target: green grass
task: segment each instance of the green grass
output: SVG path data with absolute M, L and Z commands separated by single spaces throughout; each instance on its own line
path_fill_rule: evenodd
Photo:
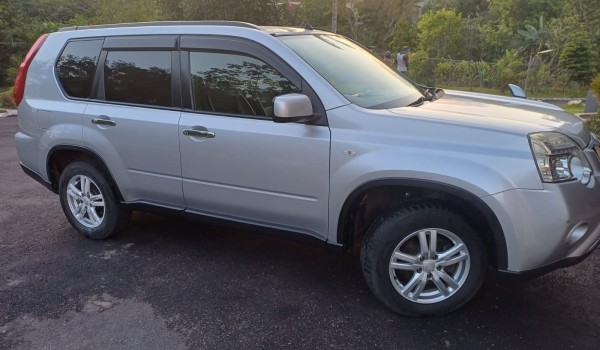
M 584 99 L 588 91 L 584 89 L 572 89 L 564 91 L 561 89 L 549 89 L 547 90 L 541 91 L 534 94 L 528 94 L 527 98 L 579 98 Z M 508 96 L 512 96 L 508 90 L 508 89 L 503 92 L 497 89 L 493 88 L 474 87 L 470 88 L 465 86 L 449 86 L 441 85 L 442 88 L 447 89 L 492 94 Z
M 585 106 L 582 102 L 582 104 L 572 105 L 564 105 L 560 106 L 562 109 L 572 114 L 584 113 L 584 110 Z
M 579 88 L 580 89 L 571 89 L 564 91 L 561 89 L 550 89 L 538 92 L 528 97 L 543 98 L 578 98 L 585 99 L 588 90 Z
M 473 92 L 490 94 L 510 96 L 510 94 L 508 91 L 502 92 L 500 90 L 492 88 L 476 87 L 468 88 L 470 87 L 460 86 L 453 86 L 441 85 L 439 86 L 443 89 L 455 90 Z
M 0 94 L 9 90 L 13 87 L 11 86 L 0 86 Z
M 0 115 L 2 113 L 6 113 L 7 111 L 3 109 L 0 108 Z

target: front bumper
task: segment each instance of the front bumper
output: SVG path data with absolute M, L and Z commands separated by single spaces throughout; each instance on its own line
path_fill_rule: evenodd
M 514 189 L 482 198 L 496 214 L 505 235 L 508 260 L 506 266 L 499 266 L 501 274 L 509 276 L 536 276 L 557 268 L 573 265 L 583 260 L 600 244 L 600 160 L 589 146 L 585 151 L 595 174 L 586 186 L 578 181 L 559 183 L 545 183 L 543 190 Z
M 514 281 L 526 280 L 541 276 L 557 269 L 572 266 L 580 263 L 593 253 L 600 244 L 600 239 L 584 254 L 580 256 L 564 258 L 542 267 L 530 270 L 517 272 L 505 270 L 498 270 L 498 276 L 500 280 L 509 282 Z

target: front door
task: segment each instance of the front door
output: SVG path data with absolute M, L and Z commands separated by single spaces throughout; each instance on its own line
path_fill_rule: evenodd
M 182 72 L 189 75 L 182 80 L 191 88 L 191 108 L 182 113 L 179 129 L 184 197 L 190 212 L 303 233 L 324 240 L 327 233 L 328 213 L 330 131 L 326 125 L 310 125 L 299 123 L 276 123 L 272 121 L 274 96 L 302 91 L 298 76 L 289 78 L 292 70 L 276 69 L 271 55 L 261 60 L 261 51 L 248 52 L 218 51 L 218 40 L 214 40 L 209 50 L 199 44 L 183 54 Z

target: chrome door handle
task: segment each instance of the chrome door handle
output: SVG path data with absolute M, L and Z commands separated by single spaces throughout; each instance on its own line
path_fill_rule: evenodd
M 215 138 L 215 133 L 210 131 L 202 130 L 188 129 L 184 129 L 183 132 L 184 135 L 194 137 L 211 138 Z
M 92 118 L 91 121 L 93 124 L 97 125 L 112 126 L 116 126 L 116 122 L 111 120 L 96 118 Z

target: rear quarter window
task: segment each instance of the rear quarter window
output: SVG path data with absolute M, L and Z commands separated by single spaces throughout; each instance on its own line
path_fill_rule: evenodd
M 56 65 L 56 69 L 58 80 L 64 91 L 68 96 L 76 98 L 89 98 L 91 93 L 93 83 L 97 65 L 103 43 L 103 39 L 95 39 L 93 40 L 84 40 L 72 41 L 67 44 L 60 56 Z

